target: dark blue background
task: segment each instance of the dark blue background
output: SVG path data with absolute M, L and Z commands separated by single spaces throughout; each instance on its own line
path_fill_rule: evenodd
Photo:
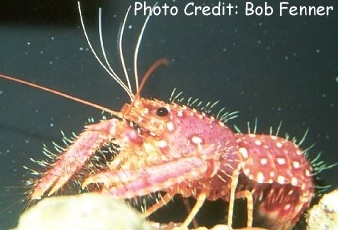
M 173 88 L 183 91 L 185 96 L 197 97 L 205 101 L 217 101 L 231 111 L 239 111 L 239 117 L 231 122 L 245 132 L 248 120 L 253 125 L 256 117 L 258 121 L 258 133 L 269 133 L 270 125 L 276 129 L 279 123 L 283 122 L 281 134 L 287 133 L 300 139 L 308 128 L 309 132 L 303 148 L 316 144 L 311 151 L 311 157 L 322 151 L 322 159 L 329 163 L 337 162 L 337 106 L 338 48 L 337 44 L 338 30 L 338 4 L 332 1 L 320 1 L 321 5 L 334 5 L 334 12 L 328 17 L 285 16 L 257 17 L 247 17 L 243 15 L 217 17 L 211 16 L 188 17 L 184 15 L 152 17 L 146 30 L 139 54 L 139 71 L 140 75 L 158 58 L 165 57 L 173 61 L 169 67 L 161 67 L 148 82 L 141 96 L 167 100 Z M 0 6 L 0 72 L 43 85 L 95 102 L 118 111 L 128 99 L 127 95 L 100 67 L 87 47 L 80 25 L 75 1 L 10 1 Z M 0 79 L 0 229 L 12 227 L 23 208 L 26 188 L 22 182 L 29 174 L 22 166 L 37 168 L 28 158 L 43 159 L 42 144 L 50 146 L 52 141 L 61 143 L 60 129 L 67 134 L 80 132 L 88 118 L 100 119 L 101 111 L 35 89 Z M 105 40 L 108 55 L 117 71 L 122 74 L 116 50 L 116 38 L 119 26 L 130 1 L 89 1 L 83 3 L 83 10 L 90 35 L 94 43 L 98 44 L 97 28 L 98 6 L 103 7 Z M 131 16 L 127 24 L 133 27 L 126 31 L 124 47 L 128 66 L 132 68 L 133 49 L 144 18 Z M 338 171 L 337 167 L 322 174 L 325 183 L 337 186 L 336 175 Z M 301 5 L 319 5 L 318 1 L 292 1 Z M 167 2 L 181 8 L 189 1 Z M 194 1 L 197 5 L 203 1 Z M 276 7 L 276 3 L 268 3 Z M 153 1 L 147 1 L 151 6 Z

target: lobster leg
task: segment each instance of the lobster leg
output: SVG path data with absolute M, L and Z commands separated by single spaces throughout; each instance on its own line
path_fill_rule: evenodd
M 234 206 L 235 197 L 235 193 L 238 183 L 239 172 L 238 169 L 234 169 L 232 176 L 232 178 L 230 192 L 229 208 L 228 215 L 228 221 L 227 223 L 230 228 L 232 227 L 232 222 Z
M 160 208 L 167 204 L 174 196 L 176 194 L 173 192 L 168 192 L 162 197 L 160 201 L 150 207 L 151 208 L 146 209 L 146 211 L 142 213 L 142 217 L 147 217 L 149 216 Z
M 236 199 L 245 198 L 247 201 L 247 226 L 248 228 L 252 227 L 253 219 L 253 198 L 251 192 L 247 190 L 243 191 L 240 191 L 235 194 L 236 198 Z
M 182 229 L 187 229 L 189 224 L 190 224 L 195 217 L 198 212 L 203 205 L 205 201 L 208 194 L 209 193 L 205 190 L 198 195 L 196 203 L 187 217 L 180 227 Z
M 188 212 L 189 213 L 190 213 L 192 209 L 191 208 L 190 202 L 189 202 L 188 198 L 182 197 L 182 200 Z M 192 221 L 193 227 L 197 229 L 199 226 L 198 222 L 197 221 L 195 217 Z

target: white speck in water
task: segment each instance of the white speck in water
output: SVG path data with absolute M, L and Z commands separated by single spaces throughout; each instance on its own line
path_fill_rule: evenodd
M 284 59 L 287 60 L 290 58 L 287 56 L 285 56 Z
M 44 54 L 44 51 L 42 50 L 40 50 L 40 54 Z
M 54 123 L 50 123 L 50 127 L 54 127 Z
M 326 98 L 327 96 L 327 94 L 323 93 L 322 96 L 322 98 Z
M 30 142 L 27 138 L 24 142 L 27 144 Z
M 55 37 L 53 36 L 52 35 L 51 40 L 55 40 Z
M 28 40 L 27 45 L 30 46 L 31 44 L 30 40 L 29 42 Z
M 128 29 L 132 29 L 132 25 L 130 25 L 129 24 Z
M 257 43 L 260 44 L 262 43 L 261 40 L 258 40 Z
M 3 94 L 3 91 L 0 90 L 0 95 Z
M 82 47 L 80 47 L 79 50 L 82 51 L 85 49 Z
M 49 61 L 49 64 L 52 65 L 53 65 L 53 61 Z
M 320 49 L 318 49 L 317 48 L 316 53 L 320 53 Z

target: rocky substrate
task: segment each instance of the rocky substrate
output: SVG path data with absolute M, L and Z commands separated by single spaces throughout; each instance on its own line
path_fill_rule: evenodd
M 85 230 L 90 230 L 94 229 L 107 230 L 115 229 L 122 230 L 152 230 L 156 229 L 167 230 L 176 228 L 173 223 L 166 226 L 148 222 L 144 219 L 134 210 L 122 201 L 114 199 L 109 195 L 95 194 L 82 194 L 74 196 L 65 196 L 53 197 L 44 199 L 24 213 L 20 218 L 18 225 L 14 230 L 74 230 L 78 229 Z M 308 225 L 307 230 L 338 230 L 338 189 L 330 193 L 323 196 L 319 203 L 310 210 L 308 216 Z M 211 230 L 228 230 L 229 228 L 224 225 L 217 225 Z M 206 230 L 206 228 L 201 227 L 197 230 Z M 249 228 L 252 230 L 260 228 Z

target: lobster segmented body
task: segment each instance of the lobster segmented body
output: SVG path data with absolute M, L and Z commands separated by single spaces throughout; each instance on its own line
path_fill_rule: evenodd
M 311 167 L 300 148 L 290 141 L 279 137 L 267 135 L 239 134 L 233 133 L 229 128 L 212 116 L 208 116 L 186 106 L 181 106 L 174 103 L 168 104 L 161 101 L 139 98 L 131 104 L 126 104 L 121 111 L 123 119 L 113 119 L 90 125 L 86 129 L 79 137 L 60 157 L 52 169 L 46 172 L 34 188 L 31 198 L 38 199 L 46 192 L 50 195 L 61 188 L 73 175 L 83 167 L 96 150 L 109 142 L 119 146 L 119 152 L 105 170 L 95 172 L 83 182 L 82 187 L 95 183 L 102 185 L 101 192 L 110 194 L 116 197 L 126 199 L 145 195 L 158 191 L 166 191 L 170 200 L 175 194 L 180 194 L 186 197 L 193 196 L 203 204 L 204 199 L 215 200 L 220 198 L 230 202 L 234 202 L 234 197 L 248 197 L 248 210 L 254 209 L 253 219 L 262 226 L 277 229 L 290 229 L 297 221 L 302 213 L 309 205 L 314 193 L 314 186 L 311 176 Z M 162 204 L 158 204 L 149 214 L 166 203 L 166 198 Z M 195 207 L 197 212 L 201 205 L 197 203 Z M 192 218 L 183 224 L 188 225 Z
M 139 88 L 133 93 L 127 76 L 128 84 L 123 82 L 112 70 L 108 62 L 106 67 L 92 50 L 99 61 L 130 97 L 131 102 L 125 104 L 119 112 L 108 110 L 115 118 L 86 126 L 84 131 L 72 142 L 35 184 L 30 195 L 32 200 L 52 195 L 63 188 L 79 171 L 86 168 L 88 163 L 95 155 L 98 150 L 108 145 L 113 145 L 116 153 L 113 159 L 96 168 L 92 168 L 87 176 L 80 183 L 90 191 L 106 193 L 122 199 L 132 198 L 160 191 L 166 193 L 156 204 L 145 211 L 144 216 L 148 216 L 171 200 L 175 194 L 196 198 L 197 202 L 181 226 L 187 227 L 201 207 L 206 199 L 212 200 L 221 199 L 229 202 L 228 223 L 231 227 L 234 202 L 236 198 L 247 198 L 248 220 L 246 225 L 251 226 L 253 221 L 259 226 L 274 229 L 291 229 L 309 205 L 314 195 L 314 185 L 311 166 L 301 149 L 291 141 L 273 135 L 242 134 L 234 132 L 223 123 L 228 117 L 214 117 L 184 105 L 179 105 L 174 102 L 168 103 L 154 99 L 145 99 L 140 96 L 141 89 L 152 71 L 158 66 L 167 62 L 161 58 L 146 74 Z M 127 15 L 120 34 L 119 42 L 122 42 L 123 30 Z M 136 44 L 135 63 L 137 60 L 137 51 L 140 44 Z M 140 42 L 146 23 L 145 23 L 139 38 Z M 88 38 L 84 27 L 84 31 L 91 48 Z M 126 69 L 122 62 L 126 74 Z

